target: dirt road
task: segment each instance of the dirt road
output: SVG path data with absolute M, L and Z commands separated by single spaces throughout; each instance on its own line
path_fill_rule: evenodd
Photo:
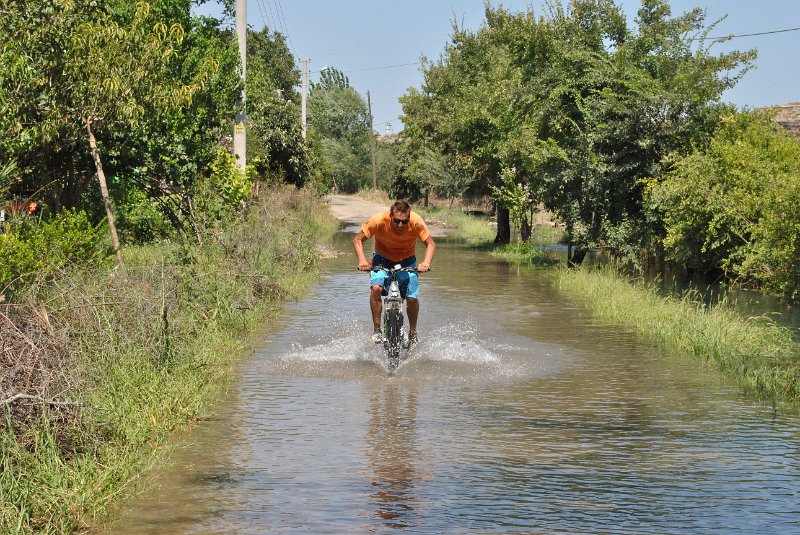
M 334 216 L 347 225 L 354 225 L 359 226 L 377 212 L 384 210 L 388 210 L 388 206 L 346 195 L 327 195 L 326 199 Z M 429 224 L 428 227 L 432 237 L 443 236 L 447 233 L 448 229 L 441 226 Z
M 329 195 L 325 197 L 329 204 L 331 211 L 335 217 L 346 224 L 359 225 L 361 224 L 374 214 L 382 210 L 387 210 L 388 206 L 361 199 L 356 197 L 345 195 Z

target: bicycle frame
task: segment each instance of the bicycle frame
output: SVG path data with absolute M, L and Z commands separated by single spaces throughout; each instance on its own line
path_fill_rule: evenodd
M 398 264 L 391 268 L 381 267 L 373 267 L 370 271 L 384 271 L 389 275 L 390 279 L 387 295 L 383 297 L 383 345 L 387 355 L 389 372 L 393 373 L 399 365 L 400 351 L 404 344 L 405 334 L 403 330 L 403 300 L 396 275 L 401 272 L 417 272 L 416 268 L 410 267 L 402 267 Z

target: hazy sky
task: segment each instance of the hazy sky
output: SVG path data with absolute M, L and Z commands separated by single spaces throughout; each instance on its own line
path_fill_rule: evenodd
M 384 133 L 389 128 L 395 133 L 403 128 L 398 116 L 403 112 L 398 100 L 411 86 L 420 87 L 422 78 L 419 69 L 419 57 L 437 58 L 448 41 L 454 19 L 466 28 L 477 29 L 484 21 L 484 0 L 247 0 L 247 23 L 256 30 L 266 26 L 288 35 L 291 48 L 296 57 L 310 59 L 310 79 L 316 81 L 322 68 L 329 66 L 342 70 L 349 78 L 352 86 L 365 97 L 368 90 L 371 96 L 375 130 Z M 724 95 L 724 99 L 739 106 L 754 107 L 800 101 L 800 71 L 797 57 L 800 50 L 800 30 L 737 38 L 719 46 L 718 51 L 756 48 L 760 52 L 755 66 L 735 88 Z M 800 0 L 672 0 L 673 15 L 698 7 L 707 9 L 709 22 L 727 15 L 710 36 L 748 34 L 800 28 Z M 541 13 L 542 0 L 491 0 L 491 6 L 501 5 L 512 11 L 527 10 L 531 5 L 536 13 Z M 619 0 L 631 23 L 640 4 L 640 0 Z M 200 8 L 200 12 L 214 13 L 213 3 Z

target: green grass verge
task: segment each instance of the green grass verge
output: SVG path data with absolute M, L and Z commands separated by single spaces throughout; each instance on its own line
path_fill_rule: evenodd
M 725 302 L 709 307 L 688 295 L 682 298 L 663 297 L 655 287 L 633 282 L 611 267 L 601 269 L 553 269 L 553 280 L 560 290 L 571 298 L 582 301 L 602 320 L 631 329 L 656 345 L 669 348 L 679 354 L 698 358 L 735 379 L 747 391 L 762 399 L 790 402 L 795 406 L 800 402 L 800 346 L 794 341 L 790 330 L 765 317 L 742 317 L 731 304 Z M 484 221 L 461 212 L 457 217 L 448 220 L 457 226 L 456 236 L 467 236 L 467 242 L 488 247 L 490 254 L 508 263 L 549 267 L 554 264 L 537 245 L 556 243 L 564 237 L 559 229 L 547 226 L 536 226 L 531 242 L 492 246 L 487 235 Z
M 661 297 L 655 287 L 640 283 L 633 283 L 609 266 L 603 269 L 559 269 L 554 272 L 554 280 L 561 291 L 572 298 L 584 301 L 598 318 L 633 330 L 641 336 L 657 345 L 670 348 L 680 354 L 698 358 L 736 379 L 744 389 L 763 399 L 800 403 L 800 347 L 794 342 L 790 331 L 765 317 L 742 317 L 730 304 L 722 303 L 709 307 L 689 297 L 679 298 Z
M 516 243 L 496 246 L 490 251 L 492 255 L 501 260 L 514 264 L 523 264 L 539 266 L 549 266 L 554 265 L 558 262 L 552 259 L 544 250 L 534 244 L 525 242 L 526 243 Z
M 72 365 L 65 373 L 73 389 L 67 397 L 80 408 L 78 418 L 64 423 L 45 417 L 20 430 L 7 421 L 0 431 L 0 523 L 3 533 L 73 533 L 88 529 L 109 516 L 121 498 L 132 492 L 136 478 L 164 456 L 168 437 L 210 414 L 216 401 L 230 383 L 235 364 L 244 354 L 246 336 L 280 310 L 280 302 L 299 296 L 317 276 L 315 242 L 320 234 L 338 227 L 322 203 L 311 194 L 291 189 L 273 191 L 265 202 L 222 231 L 210 232 L 203 247 L 181 244 L 125 248 L 126 269 L 75 272 L 55 282 L 45 298 L 52 327 L 65 331 Z
M 424 208 L 416 206 L 412 209 L 420 214 L 428 224 L 435 224 L 453 229 L 448 235 L 454 238 L 461 239 L 473 246 L 485 246 L 492 243 L 495 237 L 495 230 L 490 227 L 488 218 L 476 217 L 458 210 L 445 208 Z

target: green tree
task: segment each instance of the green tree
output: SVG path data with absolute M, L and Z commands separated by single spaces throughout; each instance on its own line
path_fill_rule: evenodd
M 652 183 L 649 191 L 651 204 L 662 214 L 666 229 L 664 245 L 669 258 L 690 270 L 705 273 L 721 272 L 745 285 L 754 285 L 783 296 L 789 302 L 800 302 L 800 161 L 800 142 L 773 122 L 768 112 L 745 112 L 725 117 L 708 147 L 681 159 L 661 183 Z
M 508 31 L 508 22 L 516 17 L 500 7 L 496 10 L 486 7 L 487 24 L 475 32 L 462 29 L 454 24 L 453 33 L 442 57 L 436 62 L 426 64 L 422 90 L 411 89 L 402 99 L 407 136 L 420 141 L 421 146 L 433 147 L 458 171 L 450 175 L 455 181 L 451 190 L 462 190 L 467 196 L 491 194 L 492 188 L 502 185 L 501 173 L 503 168 L 518 167 L 522 180 L 531 180 L 521 163 L 515 140 L 523 133 L 521 129 L 529 109 L 524 100 L 527 89 L 522 85 L 521 71 L 510 52 L 514 35 Z M 509 207 L 501 202 L 497 204 L 498 221 L 496 243 L 508 243 L 510 239 Z
M 331 174 L 325 178 L 330 185 L 334 183 L 343 191 L 353 192 L 371 183 L 371 165 L 369 117 L 366 102 L 350 85 L 346 76 L 336 69 L 328 67 L 322 71 L 319 84 L 312 84 L 308 106 L 309 124 L 316 132 L 315 137 L 320 145 L 326 161 L 323 167 Z
M 139 3 L 129 24 L 122 24 L 108 16 L 82 24 L 68 45 L 68 60 L 65 64 L 65 80 L 73 93 L 62 102 L 65 113 L 81 123 L 85 129 L 99 184 L 114 249 L 118 262 L 122 264 L 122 256 L 100 151 L 96 141 L 95 132 L 110 125 L 136 126 L 147 113 L 189 104 L 193 95 L 200 87 L 206 76 L 205 71 L 189 84 L 176 83 L 163 77 L 163 65 L 168 64 L 176 54 L 174 47 L 184 39 L 184 29 L 178 22 L 169 26 L 159 21 L 153 26 L 148 3 Z M 208 69 L 216 69 L 217 65 L 209 64 Z
M 750 52 L 713 55 L 701 40 L 705 34 L 703 12 L 697 9 L 672 19 L 668 3 L 660 0 L 643 0 L 634 29 L 628 30 L 622 12 L 611 2 L 570 2 L 571 12 L 556 8 L 551 14 L 551 26 L 556 37 L 553 43 L 556 51 L 544 72 L 544 95 L 540 115 L 539 150 L 531 152 L 533 167 L 539 167 L 544 203 L 566 223 L 570 236 L 578 245 L 573 261 L 579 263 L 587 247 L 615 240 L 616 249 L 634 252 L 653 241 L 653 229 L 643 209 L 643 177 L 660 177 L 676 156 L 688 153 L 694 144 L 705 142 L 723 106 L 718 105 L 723 90 L 733 86 L 755 55 Z M 542 68 L 531 71 L 530 76 L 542 80 Z
M 77 121 L 71 120 L 60 105 L 59 93 L 66 94 L 71 91 L 66 82 L 63 66 L 68 58 L 69 41 L 83 22 L 101 15 L 102 9 L 95 1 L 77 0 L 64 7 L 59 0 L 37 0 L 25 1 L 9 0 L 3 3 L 0 19 L 0 125 L 0 157 L 4 161 L 18 161 L 20 180 L 11 186 L 11 196 L 28 197 L 56 182 L 58 177 L 65 175 L 77 178 L 92 161 L 85 150 L 79 154 L 76 145 L 85 140 L 82 127 Z
M 294 58 L 280 33 L 271 33 L 265 27 L 261 32 L 248 31 L 248 54 L 247 100 L 248 114 L 248 156 L 254 163 L 260 175 L 269 175 L 301 187 L 310 173 L 310 164 L 307 145 L 303 139 L 300 121 L 300 98 L 295 88 L 300 84 L 300 74 L 295 66 Z
M 7 2 L 1 30 L 19 44 L 18 49 L 4 48 L 4 56 L 13 55 L 19 78 L 26 76 L 32 83 L 25 87 L 12 77 L 3 81 L 2 100 L 18 101 L 18 124 L 33 148 L 47 146 L 51 152 L 71 155 L 74 169 L 88 169 L 81 162 L 81 151 L 91 156 L 118 261 L 122 260 L 102 156 L 103 144 L 98 142 L 98 134 L 104 131 L 135 129 L 145 122 L 147 115 L 154 116 L 187 104 L 219 67 L 212 59 L 206 60 L 189 81 L 174 80 L 165 75 L 185 35 L 184 27 L 178 22 L 167 24 L 152 13 L 149 4 L 119 2 L 108 9 L 93 1 L 34 0 L 30 2 Z M 165 9 L 178 4 L 158 4 Z
M 103 167 L 110 178 L 110 193 L 119 217 L 119 227 L 126 240 L 143 241 L 167 237 L 177 230 L 186 231 L 191 220 L 189 197 L 197 180 L 210 174 L 219 144 L 230 138 L 232 119 L 241 89 L 238 49 L 232 31 L 220 29 L 220 21 L 209 17 L 199 18 L 189 17 L 190 4 L 189 0 L 174 0 L 182 10 L 172 19 L 187 25 L 185 38 L 176 47 L 175 58 L 164 67 L 164 77 L 178 83 L 191 84 L 201 72 L 206 71 L 204 82 L 194 94 L 190 106 L 172 106 L 142 118 L 135 127 L 121 128 L 115 125 L 98 134 L 99 143 L 105 146 Z M 95 191 L 90 191 L 86 199 L 96 198 Z M 206 66 L 210 64 L 218 67 L 209 72 Z

